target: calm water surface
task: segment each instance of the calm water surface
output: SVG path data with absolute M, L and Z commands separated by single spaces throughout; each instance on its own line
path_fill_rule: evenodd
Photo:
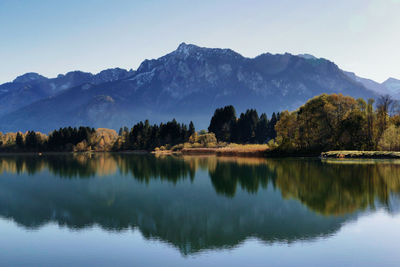
M 0 156 L 0 266 L 77 266 L 81 265 L 116 266 L 294 266 L 400 266 L 400 162 L 388 160 L 338 161 L 322 161 L 318 159 L 263 159 L 196 157 L 157 157 L 146 155 L 112 154 L 95 154 L 91 155 Z

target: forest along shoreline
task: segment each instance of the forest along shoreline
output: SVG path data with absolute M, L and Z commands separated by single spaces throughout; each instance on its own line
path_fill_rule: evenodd
M 216 109 L 207 130 L 196 131 L 193 122 L 187 124 L 179 123 L 174 119 L 170 122 L 151 125 L 148 120 L 137 123 L 131 128 L 123 127 L 117 133 L 114 129 L 82 127 L 64 127 L 46 134 L 33 131 L 0 134 L 0 153 L 20 153 L 91 152 L 113 152 L 169 154 L 207 155 L 267 157 L 319 156 L 323 158 L 399 158 L 400 144 L 400 104 L 389 96 L 380 96 L 375 104 L 375 99 L 363 100 L 337 94 L 323 94 L 312 98 L 296 110 L 273 113 L 270 120 L 264 112 L 260 117 L 255 109 L 248 109 L 237 118 L 235 108 L 231 105 Z
M 249 148 L 238 146 L 236 149 L 220 147 L 222 148 L 195 148 L 183 149 L 179 151 L 166 150 L 160 151 L 132 150 L 133 151 L 95 151 L 73 152 L 0 152 L 0 156 L 25 155 L 36 155 L 40 156 L 45 155 L 76 154 L 110 153 L 131 154 L 141 155 L 152 154 L 158 156 L 166 156 L 173 155 L 177 156 L 181 155 L 200 156 L 210 156 L 233 157 L 243 157 L 266 158 L 304 157 L 311 157 L 325 159 L 396 159 L 400 159 L 400 152 L 384 151 L 333 151 L 323 152 L 319 155 L 302 155 L 298 154 L 294 155 L 277 155 L 273 153 L 268 153 L 268 149 L 256 148 Z

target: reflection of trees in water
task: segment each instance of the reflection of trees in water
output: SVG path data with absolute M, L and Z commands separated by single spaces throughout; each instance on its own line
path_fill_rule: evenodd
M 34 174 L 39 171 L 41 171 L 46 168 L 42 161 L 38 160 L 37 156 L 33 159 L 31 156 L 21 155 L 8 155 L 0 158 L 0 173 L 12 173 L 21 174 L 23 173 Z M 31 159 L 33 160 L 28 160 Z
M 186 162 L 181 158 L 173 157 L 155 157 L 151 155 L 141 155 L 129 154 L 122 156 L 119 154 L 113 154 L 113 159 L 117 162 L 120 172 L 125 175 L 130 175 L 136 179 L 144 182 L 149 183 L 151 179 L 155 179 L 166 180 L 175 183 L 181 179 L 189 178 L 193 181 L 196 169 Z
M 390 194 L 398 194 L 400 190 L 400 165 L 387 163 L 379 164 L 329 164 L 316 160 L 286 159 L 277 160 L 268 159 L 200 157 L 155 157 L 150 155 L 96 154 L 63 155 L 50 156 L 6 156 L 0 158 L 0 170 L 4 173 L 0 180 L 0 216 L 9 218 L 27 227 L 38 227 L 49 221 L 79 229 L 98 224 L 106 230 L 119 230 L 138 227 L 145 237 L 161 239 L 174 245 L 185 255 L 205 249 L 233 247 L 249 237 L 256 237 L 267 242 L 288 242 L 313 239 L 320 236 L 328 236 L 337 231 L 346 220 L 353 216 L 353 212 L 372 207 L 377 200 L 384 205 L 388 204 Z M 197 170 L 208 171 L 211 186 L 195 179 Z M 98 176 L 110 174 L 108 179 L 58 179 L 57 177 L 77 178 Z M 19 173 L 19 179 L 9 179 L 10 173 Z M 34 180 L 29 177 L 39 171 Z
M 391 193 L 400 194 L 400 164 L 394 164 L 390 161 L 377 162 L 373 161 L 336 161 L 322 162 L 318 160 L 244 158 L 203 156 L 165 157 L 155 157 L 151 155 L 119 154 L 106 153 L 86 154 L 64 154 L 35 156 L 31 155 L 12 155 L 0 157 L 0 172 L 34 174 L 48 169 L 54 175 L 69 178 L 78 177 L 82 178 L 109 175 L 122 174 L 148 184 L 152 180 L 157 179 L 164 180 L 174 183 L 187 178 L 194 179 L 196 171 L 200 169 L 208 171 L 212 185 L 217 193 L 230 197 L 234 197 L 238 186 L 243 190 L 252 194 L 258 192 L 261 188 L 265 189 L 270 184 L 279 189 L 283 197 L 297 199 L 313 210 L 326 215 L 345 214 L 368 208 L 374 208 L 376 201 L 387 207 Z
M 280 189 L 284 197 L 298 199 L 312 209 L 323 214 L 344 214 L 353 212 L 359 210 L 363 210 L 369 207 L 374 208 L 376 201 L 387 207 L 390 193 L 398 194 L 400 191 L 400 165 L 394 164 L 329 164 L 323 163 L 318 160 L 306 161 L 290 160 L 288 161 L 270 163 L 274 166 L 277 175 L 276 184 Z
M 258 192 L 260 185 L 263 189 L 267 187 L 268 183 L 273 177 L 267 165 L 263 164 L 257 165 L 248 165 L 246 164 L 240 165 L 234 162 L 218 162 L 214 170 L 209 172 L 210 178 L 215 189 L 218 193 L 226 195 L 230 197 L 234 196 L 236 192 L 237 185 L 240 185 L 242 189 L 243 189 L 250 193 L 254 193 Z
M 269 181 L 281 191 L 283 197 L 297 199 L 313 210 L 326 215 L 336 215 L 350 213 L 368 208 L 374 208 L 376 201 L 387 207 L 391 193 L 400 194 L 400 164 L 381 163 L 373 164 L 325 164 L 318 160 L 287 159 L 283 160 L 266 159 L 263 163 L 252 165 L 241 165 L 234 162 L 218 162 L 214 170 L 209 172 L 212 182 L 217 192 L 233 197 L 238 186 L 250 193 L 258 192 L 259 187 L 264 188 L 268 185 Z
M 22 175 L 16 179 L 6 176 L 0 178 L 0 215 L 27 227 L 36 228 L 51 221 L 77 230 L 98 224 L 103 229 L 117 231 L 137 227 L 146 238 L 155 238 L 172 244 L 184 254 L 189 254 L 206 249 L 233 247 L 249 237 L 256 237 L 267 242 L 291 242 L 312 239 L 321 236 L 328 236 L 338 230 L 346 218 L 338 217 L 320 216 L 305 208 L 299 202 L 283 200 L 279 192 L 271 190 L 262 194 L 238 194 L 233 198 L 219 197 L 211 185 L 198 184 L 194 179 L 193 184 L 188 180 L 173 186 L 157 179 L 150 179 L 148 185 L 139 180 L 118 176 L 108 179 L 58 179 L 47 173 L 41 173 L 33 179 L 28 175 Z
M 83 153 L 81 154 L 59 154 L 31 155 L 24 154 L 16 155 L 7 155 L 0 158 L 0 173 L 12 173 L 21 174 L 25 173 L 32 174 L 46 170 L 57 176 L 64 178 L 84 178 L 98 176 L 112 175 L 117 174 L 118 170 L 125 175 L 129 175 L 138 180 L 143 181 L 148 183 L 151 179 L 156 179 L 167 180 L 175 183 L 180 179 L 184 179 L 188 177 L 193 180 L 196 169 L 181 158 L 173 157 L 168 157 L 158 158 L 151 155 L 147 155 L 100 153 Z
M 297 199 L 313 210 L 326 215 L 335 215 L 344 214 L 375 207 L 376 201 L 388 208 L 390 194 L 400 194 L 400 164 L 389 161 L 368 162 L 368 164 L 360 164 L 360 162 L 343 162 L 339 164 L 328 164 L 317 159 L 262 159 L 240 158 L 194 157 L 185 157 L 185 161 L 192 166 L 203 168 L 208 167 L 210 179 L 217 193 L 230 197 L 234 197 L 238 186 L 249 193 L 256 193 L 262 188 L 266 189 L 269 183 L 280 190 L 283 197 Z
M 95 176 L 100 171 L 98 158 L 94 159 L 89 155 L 57 154 L 59 155 L 27 155 L 22 154 L 20 155 L 8 155 L 0 157 L 0 173 L 13 173 L 20 174 L 27 173 L 33 175 L 44 170 L 48 170 L 55 175 L 67 178 L 80 177 L 82 178 Z

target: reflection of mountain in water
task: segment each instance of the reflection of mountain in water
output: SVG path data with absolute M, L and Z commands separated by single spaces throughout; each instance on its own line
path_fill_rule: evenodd
M 161 239 L 179 248 L 182 253 L 187 254 L 204 249 L 231 247 L 250 237 L 256 237 L 267 242 L 306 240 L 333 234 L 348 220 L 356 216 L 356 212 L 371 207 L 376 203 L 393 208 L 391 201 L 399 192 L 399 173 L 397 165 L 389 164 L 356 165 L 326 164 L 316 160 L 276 160 L 199 157 L 177 158 L 173 157 L 159 158 L 148 156 L 109 154 L 83 155 L 63 155 L 38 157 L 28 156 L 0 157 L 0 168 L 3 173 L 0 179 L 0 216 L 9 218 L 26 227 L 38 227 L 50 221 L 73 228 L 82 228 L 96 224 L 107 230 L 117 230 L 138 227 L 145 237 Z M 105 177 L 100 179 L 80 179 L 94 176 Z M 71 179 L 60 179 L 56 177 L 75 178 Z

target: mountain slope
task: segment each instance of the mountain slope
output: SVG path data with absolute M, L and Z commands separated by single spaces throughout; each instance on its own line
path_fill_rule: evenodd
M 78 71 L 69 72 L 64 75 L 60 74 L 58 77 L 50 79 L 35 73 L 27 73 L 18 77 L 12 82 L 0 85 L 0 115 L 8 113 L 42 99 L 53 96 L 70 88 L 86 83 L 100 84 L 105 82 L 118 80 L 131 74 L 134 74 L 122 69 L 117 68 L 105 70 L 95 75 L 89 73 Z
M 350 78 L 360 83 L 367 88 L 371 90 L 380 95 L 388 94 L 392 94 L 391 93 L 384 84 L 379 83 L 374 81 L 370 79 L 364 78 L 358 76 L 353 72 L 346 72 L 345 70 L 345 74 Z
M 289 54 L 275 55 L 267 53 L 254 58 L 247 58 L 229 49 L 217 49 L 205 48 L 183 43 L 176 50 L 158 59 L 146 60 L 142 63 L 136 72 L 118 79 L 99 83 L 89 81 L 60 92 L 52 97 L 40 100 L 17 110 L 0 118 L 1 130 L 6 131 L 19 129 L 24 130 L 32 129 L 46 131 L 63 126 L 89 125 L 95 127 L 104 127 L 117 128 L 123 125 L 131 125 L 138 120 L 149 118 L 153 123 L 174 118 L 183 121 L 193 120 L 198 128 L 206 128 L 214 109 L 231 103 L 240 112 L 248 108 L 255 108 L 260 112 L 271 112 L 285 109 L 294 110 L 309 98 L 322 93 L 340 93 L 362 98 L 376 97 L 376 93 L 367 89 L 360 83 L 351 78 L 330 61 L 302 55 L 298 56 Z
M 364 86 L 368 89 L 380 95 L 389 95 L 393 97 L 395 99 L 400 99 L 400 80 L 393 78 L 389 78 L 385 81 L 383 83 L 379 83 L 374 81 L 370 79 L 360 77 L 355 74 L 356 73 L 350 72 L 345 72 L 347 71 L 343 72 L 350 78 L 357 82 L 361 83 Z
M 393 94 L 395 97 L 400 98 L 400 80 L 392 78 L 390 78 L 383 82 L 383 84 L 390 94 Z

